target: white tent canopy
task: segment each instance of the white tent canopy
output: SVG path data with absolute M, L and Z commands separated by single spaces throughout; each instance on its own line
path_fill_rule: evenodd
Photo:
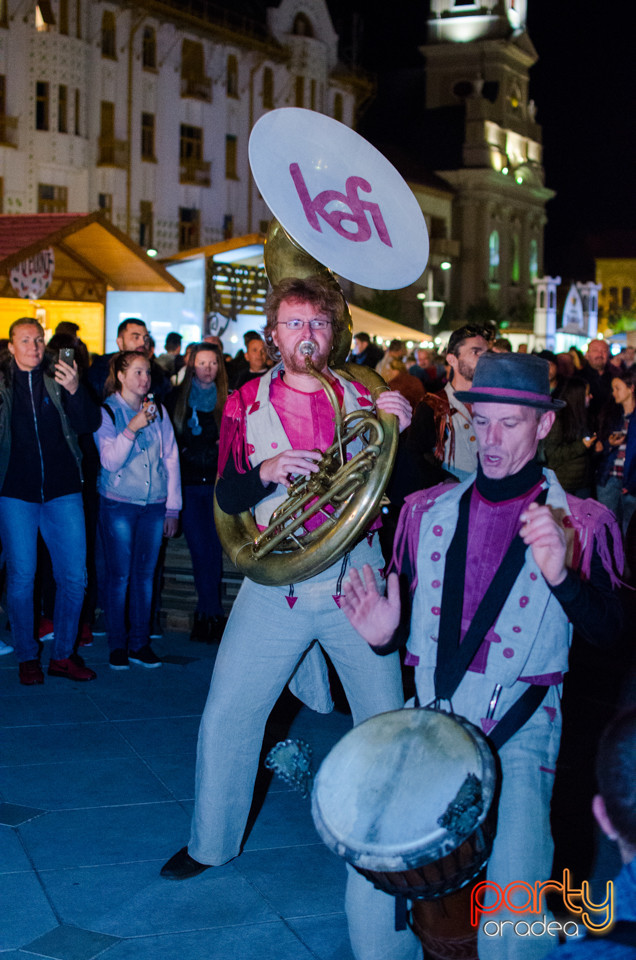
M 349 303 L 353 324 L 353 332 L 365 332 L 372 338 L 381 337 L 383 341 L 399 338 L 407 343 L 411 341 L 414 345 L 424 342 L 430 342 L 432 338 L 421 331 L 395 322 Z

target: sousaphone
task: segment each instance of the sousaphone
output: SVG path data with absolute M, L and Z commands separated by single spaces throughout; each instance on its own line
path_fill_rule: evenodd
M 414 195 L 397 170 L 375 148 L 347 126 L 314 111 L 286 107 L 264 115 L 253 128 L 249 144 L 250 168 L 260 192 L 276 218 L 270 225 L 265 246 L 265 269 L 272 286 L 289 276 L 304 278 L 317 274 L 330 278 L 342 295 L 342 333 L 333 344 L 329 366 L 345 378 L 366 385 L 374 399 L 387 387 L 382 378 L 366 367 L 346 364 L 352 333 L 351 315 L 334 274 L 373 289 L 397 289 L 415 282 L 425 270 L 429 247 L 426 223 Z M 323 455 L 318 473 L 294 480 L 284 503 L 273 512 L 267 529 L 260 532 L 250 511 L 237 515 L 224 514 L 215 500 L 215 519 L 222 546 L 239 571 L 260 584 L 281 585 L 309 579 L 333 564 L 362 537 L 378 513 L 395 457 L 398 438 L 397 418 L 376 409 L 373 413 L 357 410 L 343 416 L 329 381 L 312 366 L 310 353 L 306 358 L 308 372 L 317 377 L 330 397 L 335 413 L 335 442 Z M 320 512 L 326 520 L 316 529 L 308 533 L 302 521 Z M 357 437 L 363 440 L 363 448 L 347 460 L 347 448 Z

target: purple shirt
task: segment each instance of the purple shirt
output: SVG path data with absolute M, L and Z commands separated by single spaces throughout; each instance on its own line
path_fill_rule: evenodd
M 520 529 L 520 516 L 525 508 L 537 498 L 542 486 L 541 481 L 529 491 L 519 497 L 499 502 L 488 501 L 473 487 L 471 498 L 461 628 L 462 641 L 479 606 L 514 537 Z M 483 674 L 486 669 L 489 644 L 502 641 L 491 626 L 468 669 Z

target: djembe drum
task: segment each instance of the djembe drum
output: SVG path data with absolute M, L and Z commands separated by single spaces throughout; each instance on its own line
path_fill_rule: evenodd
M 476 932 L 470 927 L 470 885 L 485 867 L 493 844 L 497 768 L 493 753 L 484 735 L 464 718 L 427 709 L 406 709 L 377 715 L 354 728 L 337 743 L 319 767 L 312 793 L 312 813 L 318 833 L 331 850 L 344 858 L 380 890 L 413 901 L 410 920 L 428 955 L 448 960 L 476 958 Z

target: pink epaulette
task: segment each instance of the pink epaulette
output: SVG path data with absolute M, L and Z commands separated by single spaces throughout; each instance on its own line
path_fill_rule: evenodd
M 581 499 L 570 494 L 566 494 L 570 515 L 564 518 L 564 526 L 573 528 L 576 533 L 572 566 L 579 571 L 584 579 L 589 579 L 591 571 L 591 561 L 595 547 L 604 567 L 609 576 L 613 587 L 623 585 L 619 575 L 623 572 L 624 560 L 623 542 L 619 526 L 613 513 L 603 505 L 594 499 Z
M 221 426 L 219 446 L 218 472 L 221 477 L 231 451 L 237 472 L 242 474 L 247 473 L 243 464 L 248 463 L 249 452 L 247 443 L 246 424 L 247 411 L 254 401 L 257 394 L 260 378 L 248 382 L 241 388 L 232 393 L 225 404 Z
M 418 491 L 405 497 L 405 502 L 400 514 L 395 535 L 393 556 L 386 575 L 392 570 L 399 573 L 403 567 L 404 556 L 407 551 L 413 576 L 410 587 L 412 593 L 417 585 L 417 556 L 422 516 L 429 511 L 439 497 L 445 492 L 458 485 L 453 481 L 446 481 L 429 488 Z

